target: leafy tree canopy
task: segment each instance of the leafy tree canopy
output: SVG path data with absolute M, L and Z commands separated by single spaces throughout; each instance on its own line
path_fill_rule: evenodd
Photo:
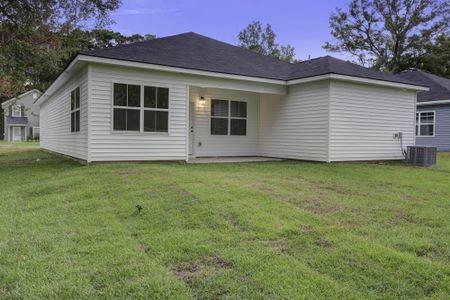
M 295 48 L 289 44 L 285 46 L 276 43 L 276 34 L 274 33 L 270 24 L 266 24 L 264 30 L 262 24 L 258 21 L 254 21 L 241 31 L 238 36 L 239 42 L 238 46 L 267 56 L 271 56 L 288 62 L 294 62 L 295 54 Z
M 437 37 L 449 31 L 450 9 L 450 2 L 446 0 L 352 0 L 347 10 L 337 8 L 336 12 L 331 15 L 330 19 L 331 33 L 336 40 L 335 44 L 328 42 L 324 45 L 325 49 L 336 52 L 344 52 L 349 53 L 356 57 L 361 64 L 389 72 L 397 72 L 409 66 L 412 58 L 416 58 L 418 54 L 423 55 L 436 41 Z
M 153 35 L 142 36 L 138 34 L 127 36 L 104 28 L 113 22 L 108 15 L 120 6 L 120 0 L 85 0 L 81 1 L 65 0 L 0 0 L 0 101 L 14 96 L 26 90 L 33 88 L 45 90 L 51 82 L 55 79 L 77 52 L 155 38 Z

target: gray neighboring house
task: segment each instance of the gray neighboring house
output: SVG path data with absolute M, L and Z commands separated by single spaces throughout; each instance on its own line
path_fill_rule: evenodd
M 416 145 L 425 146 L 433 146 L 437 147 L 439 151 L 450 151 L 450 79 L 431 74 L 417 69 L 413 69 L 396 74 L 400 78 L 410 80 L 429 87 L 430 91 L 424 91 L 418 92 L 417 99 L 416 128 Z
M 17 142 L 26 141 L 31 138 L 34 139 L 39 138 L 39 106 L 34 104 L 35 100 L 40 97 L 41 93 L 39 90 L 34 89 L 6 101 L 1 105 L 4 112 L 4 139 L 7 141 Z

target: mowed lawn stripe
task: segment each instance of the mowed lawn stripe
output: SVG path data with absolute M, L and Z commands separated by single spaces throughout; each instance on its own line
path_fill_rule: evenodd
M 34 144 L 14 145 L 0 142 L 0 199 L 0 298 L 200 298 L 349 298 L 447 298 L 450 293 L 449 235 L 450 189 L 446 183 L 450 169 L 450 156 L 441 153 L 438 166 L 431 169 L 410 168 L 398 162 L 379 164 L 357 163 L 322 164 L 292 161 L 232 164 L 187 165 L 183 163 L 133 163 L 81 165 L 40 151 Z M 143 205 L 142 213 L 137 213 L 136 204 Z

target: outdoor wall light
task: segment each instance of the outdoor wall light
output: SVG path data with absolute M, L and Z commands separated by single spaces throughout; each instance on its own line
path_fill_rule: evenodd
M 206 103 L 206 101 L 204 97 L 202 95 L 199 100 L 199 105 L 202 107 L 204 107 Z

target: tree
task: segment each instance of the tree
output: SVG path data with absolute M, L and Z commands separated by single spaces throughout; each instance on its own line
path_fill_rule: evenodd
M 254 21 L 241 31 L 238 36 L 239 42 L 238 46 L 267 56 L 271 56 L 288 62 L 294 62 L 295 52 L 295 48 L 289 44 L 285 46 L 276 43 L 276 34 L 274 33 L 270 24 L 266 24 L 264 31 L 262 25 L 259 21 Z
M 389 72 L 399 72 L 405 67 L 404 57 L 411 57 L 419 50 L 430 44 L 440 35 L 449 30 L 450 10 L 450 3 L 446 0 L 352 0 L 347 11 L 337 8 L 336 12 L 331 15 L 330 19 L 331 33 L 336 40 L 334 44 L 327 42 L 323 48 L 335 52 L 348 52 L 357 58 L 361 64 Z
M 81 1 L 63 0 L 0 0 L 0 97 L 5 98 L 14 96 L 28 88 L 34 88 L 45 89 L 49 82 L 51 82 L 60 71 L 63 63 L 60 58 L 66 55 L 64 45 L 68 43 L 68 39 L 75 30 L 89 27 L 100 28 L 112 23 L 108 14 L 120 6 L 120 0 L 85 0 Z
M 405 59 L 406 61 L 404 68 L 413 67 L 438 75 L 450 78 L 450 35 L 445 35 L 443 34 L 436 38 L 436 41 L 433 43 L 426 44 L 420 53 L 415 56 L 411 56 Z

